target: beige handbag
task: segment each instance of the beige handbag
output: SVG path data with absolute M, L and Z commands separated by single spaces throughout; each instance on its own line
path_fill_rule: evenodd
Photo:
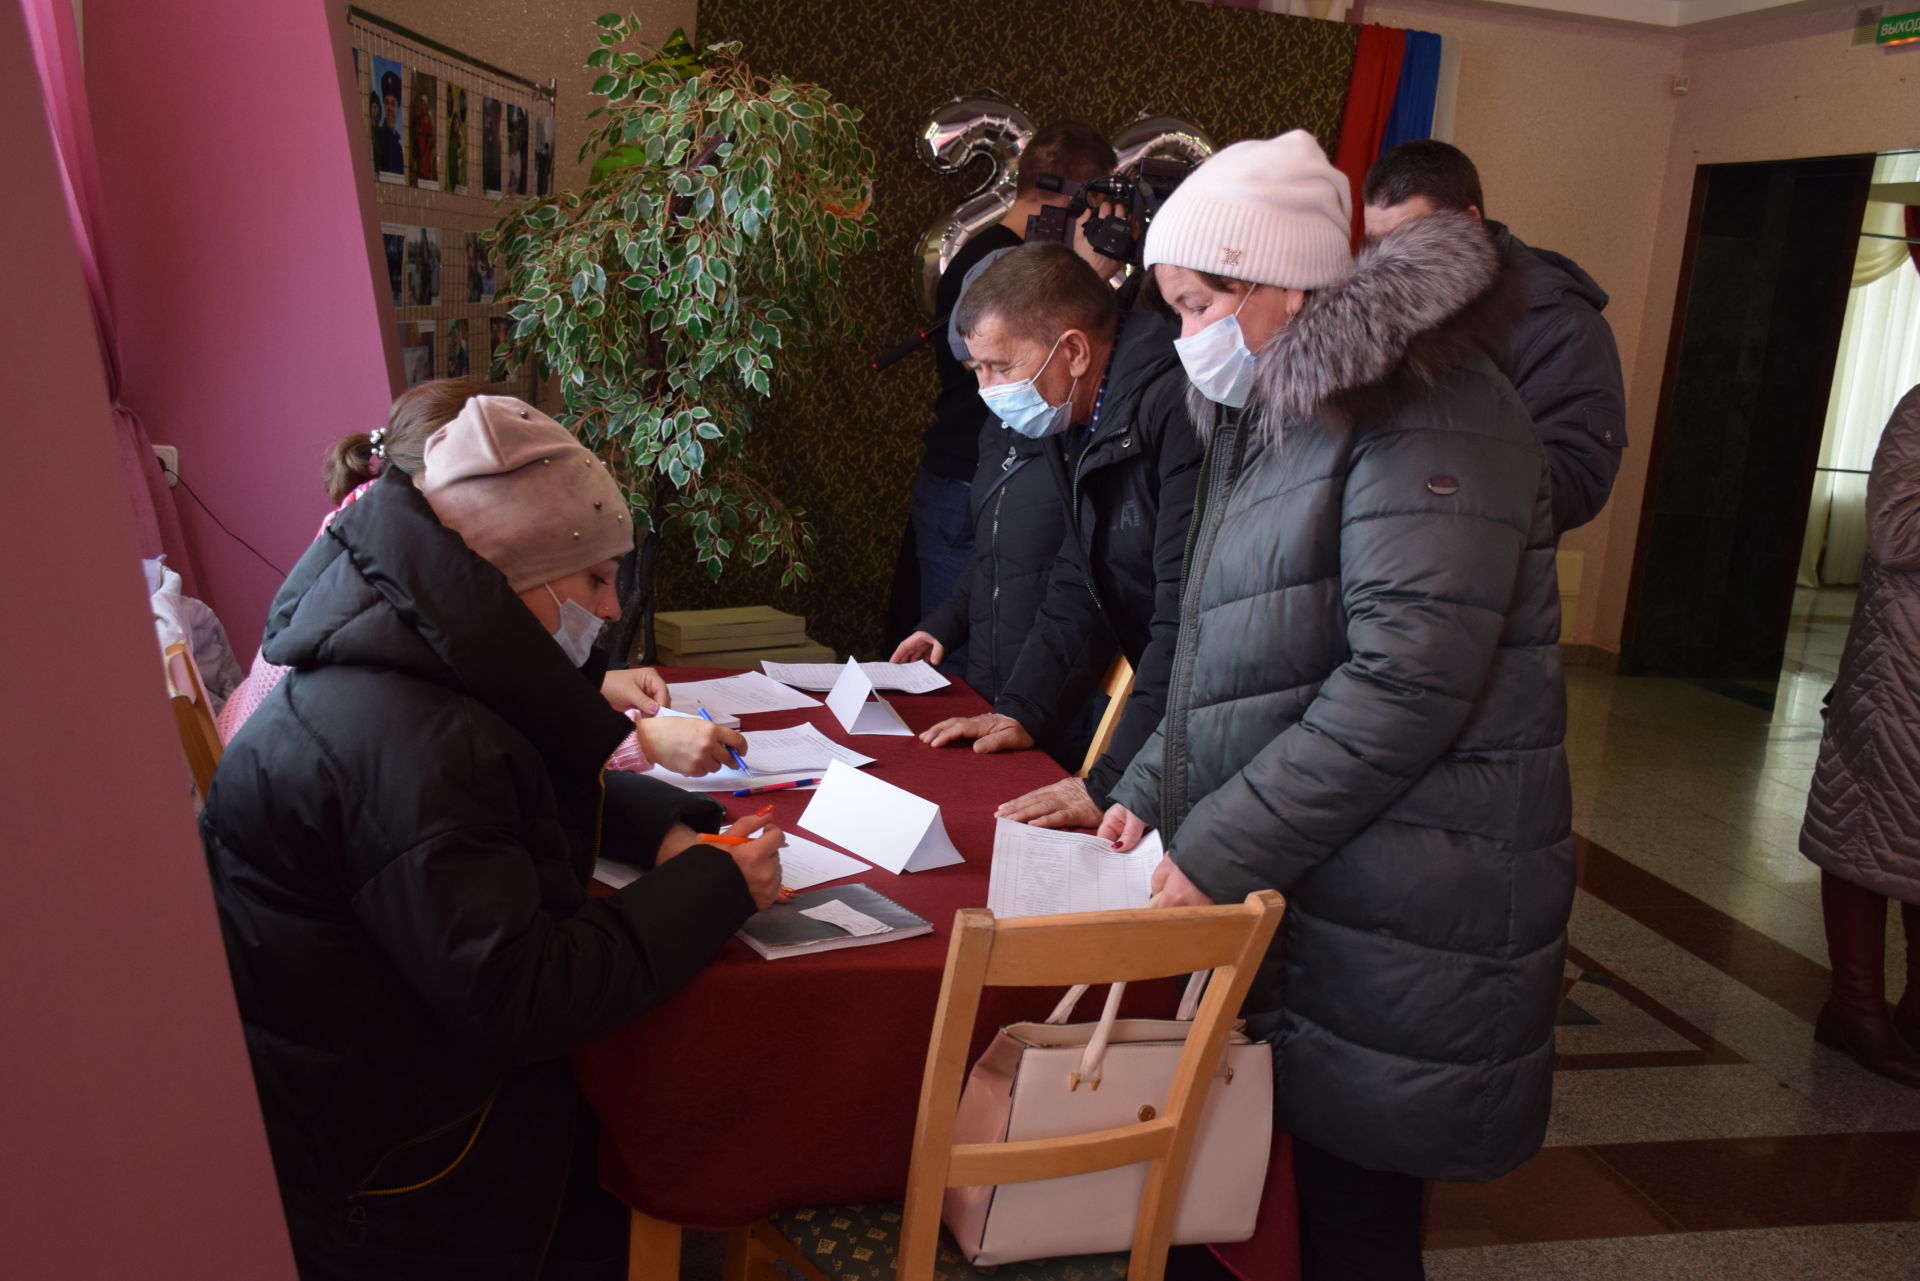
M 1175 1020 L 1116 1018 L 1124 983 L 1112 985 L 1099 1023 L 1065 1023 L 1086 986 L 1072 987 L 1045 1022 L 1004 1026 L 975 1064 L 960 1099 L 953 1138 L 956 1144 L 1024 1141 L 1090 1132 L 1150 1120 L 1162 1108 L 1207 976 L 1203 971 L 1191 980 Z M 1129 1250 L 1146 1173 L 1137 1164 L 1070 1177 L 985 1187 L 951 1187 L 945 1194 L 942 1219 L 970 1263 L 983 1266 L 1041 1258 Z M 1271 1046 L 1249 1040 L 1237 1024 L 1207 1095 L 1175 1215 L 1174 1244 L 1246 1241 L 1254 1231 L 1270 1153 L 1273 1095 Z

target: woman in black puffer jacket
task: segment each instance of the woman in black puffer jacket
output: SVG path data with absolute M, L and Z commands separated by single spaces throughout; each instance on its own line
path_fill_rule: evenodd
M 1553 1030 L 1574 881 L 1550 494 L 1540 448 L 1524 408 L 1483 350 L 1510 318 L 1489 291 L 1499 268 L 1485 234 L 1469 217 L 1437 213 L 1391 234 L 1352 265 L 1347 254 L 1349 187 L 1308 135 L 1297 133 L 1222 150 L 1168 199 L 1146 242 L 1160 291 L 1183 318 L 1182 360 L 1201 394 L 1194 420 L 1208 438 L 1166 716 L 1118 786 L 1102 831 L 1129 844 L 1146 825 L 1161 828 L 1169 853 L 1156 876 L 1157 903 L 1236 902 L 1253 889 L 1276 888 L 1289 898 L 1283 939 L 1247 1010 L 1276 1048 L 1277 1125 L 1294 1133 L 1306 1277 L 1418 1278 L 1422 1181 L 1493 1179 L 1539 1148 L 1549 1112 Z

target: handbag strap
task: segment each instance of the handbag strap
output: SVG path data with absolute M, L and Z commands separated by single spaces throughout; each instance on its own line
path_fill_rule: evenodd
M 1176 1013 L 1175 1018 L 1180 1021 L 1192 1021 L 1196 1016 L 1198 1006 L 1203 996 L 1211 976 L 1212 970 L 1200 970 L 1191 975 Z
M 1115 983 L 1110 986 L 1106 1003 L 1093 1035 L 1084 1049 L 1078 1069 L 1069 1078 L 1069 1090 L 1075 1090 L 1084 1080 L 1096 1091 L 1102 1078 L 1103 1060 L 1126 986 L 1124 983 Z

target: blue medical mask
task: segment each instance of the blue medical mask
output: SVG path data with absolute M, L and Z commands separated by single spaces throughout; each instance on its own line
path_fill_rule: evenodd
M 585 664 L 604 625 L 604 621 L 572 599 L 560 599 L 550 585 L 546 586 L 560 610 L 559 628 L 551 635 L 575 667 L 580 667 Z
M 1257 359 L 1247 345 L 1237 317 L 1254 291 L 1250 289 L 1232 315 L 1213 322 L 1193 336 L 1175 340 L 1173 345 L 1191 382 L 1208 400 L 1232 408 L 1244 407 L 1252 388 Z
M 1035 379 L 1044 372 L 1064 337 L 1064 333 L 1055 343 L 1035 375 L 1024 380 L 980 389 L 980 396 L 990 411 L 1010 429 L 1023 436 L 1036 439 L 1058 434 L 1069 426 L 1073 389 L 1060 405 L 1050 405 L 1036 388 Z

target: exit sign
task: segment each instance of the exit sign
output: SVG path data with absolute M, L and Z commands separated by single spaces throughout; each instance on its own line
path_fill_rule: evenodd
M 1908 13 L 1884 17 L 1878 23 L 1875 36 L 1875 44 L 1894 44 L 1920 40 L 1920 10 Z

